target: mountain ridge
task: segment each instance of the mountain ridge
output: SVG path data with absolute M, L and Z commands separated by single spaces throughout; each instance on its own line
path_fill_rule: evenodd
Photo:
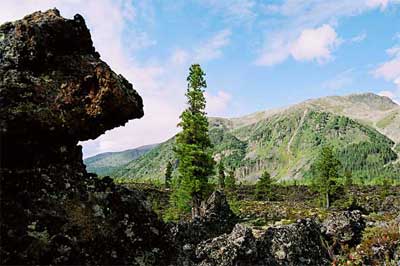
M 148 144 L 131 149 L 115 152 L 107 152 L 98 154 L 84 159 L 84 163 L 88 172 L 95 173 L 102 176 L 109 175 L 118 168 L 136 159 L 158 145 L 160 144 Z
M 299 103 L 278 108 L 269 109 L 252 113 L 242 116 L 230 118 L 216 117 L 210 117 L 211 120 L 227 120 L 231 122 L 233 127 L 239 127 L 255 123 L 261 120 L 272 116 L 276 114 L 299 108 L 303 108 L 306 106 L 311 106 L 342 115 L 348 116 L 353 119 L 355 119 L 368 124 L 374 123 L 376 124 L 387 115 L 395 111 L 397 116 L 398 121 L 399 119 L 398 128 L 399 133 L 391 137 L 396 143 L 400 143 L 400 106 L 387 96 L 382 96 L 369 92 L 365 93 L 356 93 L 343 96 L 329 96 L 312 99 L 308 99 Z M 384 105 L 382 110 L 378 110 L 377 117 L 370 117 L 367 115 L 371 110 L 368 106 L 368 101 L 366 104 L 365 99 L 374 99 L 380 101 Z M 356 99 L 361 99 L 361 103 L 363 103 L 362 109 L 357 112 L 357 108 L 349 108 L 349 105 L 357 103 Z M 340 106 L 342 110 L 338 109 Z M 363 111 L 361 114 L 358 112 Z
M 398 167 L 393 162 L 398 160 L 400 133 L 400 106 L 395 103 L 388 98 L 371 93 L 342 96 L 332 96 L 309 100 L 293 105 L 282 108 L 257 112 L 241 117 L 232 118 L 210 117 L 210 136 L 214 145 L 214 158 L 218 161 L 223 160 L 228 168 L 235 168 L 235 174 L 238 179 L 256 180 L 264 169 L 268 169 L 275 178 L 282 180 L 310 176 L 311 166 L 317 155 L 318 147 L 324 144 L 334 145 L 345 166 L 352 167 L 345 160 L 356 160 L 359 164 L 353 169 L 358 179 L 364 179 L 386 173 L 390 167 Z M 172 149 L 174 136 L 142 156 L 120 167 L 110 174 L 115 177 L 150 178 L 162 178 L 167 161 L 175 161 Z M 349 150 L 357 155 L 353 158 L 348 155 Z M 385 170 L 379 165 L 389 165 Z

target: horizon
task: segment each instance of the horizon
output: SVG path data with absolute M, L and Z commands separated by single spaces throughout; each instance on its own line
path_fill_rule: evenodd
M 316 98 L 311 98 L 303 100 L 299 102 L 270 109 L 266 109 L 246 114 L 244 114 L 241 116 L 230 117 L 214 116 L 206 116 L 209 118 L 235 119 L 239 119 L 243 117 L 250 116 L 257 113 L 275 110 L 277 110 L 289 108 L 293 106 L 301 104 L 305 102 L 315 100 L 332 97 L 345 97 L 355 95 L 362 95 L 371 94 L 389 99 L 390 100 L 399 107 L 400 107 L 400 103 L 385 95 L 381 95 L 371 92 L 365 92 L 361 93 L 354 93 L 343 95 L 332 95 Z M 138 146 L 134 147 L 124 148 L 123 150 L 111 151 L 113 152 L 107 151 L 95 154 L 88 156 L 83 156 L 83 159 L 87 159 L 95 157 L 99 155 L 100 155 L 108 153 L 117 153 L 124 152 L 148 146 L 154 145 L 156 146 L 161 144 L 167 141 L 175 136 L 176 135 L 172 135 L 160 142 L 154 143 L 141 144 Z
M 24 0 L 9 0 L 1 2 L 4 7 L 0 13 L 0 23 L 20 19 L 27 14 L 56 7 L 64 17 L 72 18 L 77 12 L 84 17 L 93 39 L 93 44 L 103 60 L 128 80 L 143 98 L 146 113 L 142 119 L 129 121 L 125 126 L 108 131 L 97 139 L 83 142 L 83 153 L 85 158 L 101 153 L 118 151 L 151 143 L 159 143 L 176 134 L 180 130 L 175 126 L 185 105 L 186 76 L 189 64 L 200 63 L 205 72 L 208 85 L 206 92 L 208 115 L 215 117 L 236 117 L 260 111 L 292 105 L 306 100 L 335 95 L 341 96 L 349 94 L 370 92 L 388 97 L 395 101 L 400 102 L 400 32 L 395 25 L 400 25 L 399 0 L 320 1 L 316 0 L 306 1 L 283 0 L 275 1 L 237 0 L 226 1 L 204 0 L 164 2 L 160 1 L 64 0 L 44 0 L 40 1 Z

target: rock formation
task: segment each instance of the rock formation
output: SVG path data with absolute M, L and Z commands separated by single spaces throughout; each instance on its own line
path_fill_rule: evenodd
M 330 265 L 330 259 L 327 250 L 323 244 L 319 225 L 313 219 L 303 219 L 305 220 L 300 220 L 293 224 L 270 228 L 261 236 L 257 243 L 259 256 L 261 261 L 270 262 L 260 265 L 283 265 L 287 266 L 308 265 Z
M 202 241 L 216 237 L 225 233 L 230 233 L 234 227 L 237 221 L 237 217 L 231 210 L 227 201 L 225 194 L 219 191 L 212 192 L 212 194 L 202 206 L 202 211 L 201 216 L 189 222 L 183 221 L 173 225 L 171 228 L 171 236 L 180 251 L 180 258 L 185 257 L 195 260 L 195 250 L 197 245 Z
M 141 98 L 125 78 L 113 72 L 107 64 L 103 62 L 93 46 L 90 34 L 82 17 L 78 14 L 71 20 L 62 18 L 57 9 L 44 12 L 36 12 L 17 21 L 0 25 L 0 89 L 1 167 L 1 229 L 0 264 L 147 264 L 161 265 L 169 263 L 165 256 L 173 257 L 163 233 L 164 225 L 144 202 L 140 193 L 116 186 L 108 178 L 101 180 L 87 174 L 82 159 L 81 147 L 77 145 L 78 141 L 95 138 L 109 129 L 125 124 L 128 120 L 143 117 L 143 106 Z
M 322 225 L 322 231 L 330 243 L 333 249 L 337 250 L 338 249 L 345 245 L 349 247 L 353 247 L 360 243 L 362 237 L 362 233 L 365 227 L 365 222 L 360 211 L 358 210 L 354 210 L 331 214 L 325 219 Z
M 216 265 L 233 266 L 245 265 L 272 266 L 282 265 L 283 266 L 330 265 L 330 258 L 328 252 L 323 243 L 320 231 L 320 227 L 315 221 L 308 219 L 300 220 L 293 224 L 269 228 L 263 235 L 256 239 L 253 235 L 250 229 L 246 228 L 241 225 L 236 225 L 232 233 L 223 235 L 216 238 L 205 241 L 199 244 L 196 251 L 196 259 L 199 260 L 199 265 L 206 266 Z
M 199 244 L 196 250 L 196 259 L 200 261 L 199 265 L 205 266 L 220 265 L 226 266 L 237 265 L 256 265 L 257 252 L 256 241 L 250 229 L 243 226 L 244 225 L 237 224 L 231 233 L 222 235 L 216 238 L 207 240 Z

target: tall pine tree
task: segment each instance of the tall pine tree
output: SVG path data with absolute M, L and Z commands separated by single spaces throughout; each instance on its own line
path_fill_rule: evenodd
M 222 191 L 225 187 L 225 168 L 223 162 L 221 161 L 218 165 L 218 181 L 219 187 Z
M 339 168 L 341 165 L 335 156 L 331 147 L 328 146 L 323 147 L 317 160 L 314 166 L 316 175 L 314 183 L 321 197 L 322 202 L 325 207 L 329 208 L 331 203 L 331 199 L 336 190 L 337 186 L 337 180 L 339 176 Z
M 165 186 L 166 188 L 170 188 L 172 176 L 172 165 L 171 161 L 168 161 L 165 172 Z
M 256 184 L 256 191 L 255 189 L 256 194 L 256 198 L 260 200 L 265 199 L 271 200 L 273 195 L 272 194 L 272 180 L 270 174 L 266 171 L 264 171 L 259 179 Z
M 215 162 L 212 157 L 211 144 L 208 129 L 208 122 L 205 111 L 206 103 L 204 94 L 204 90 L 207 86 L 204 78 L 205 74 L 199 64 L 193 64 L 190 68 L 187 80 L 188 86 L 186 94 L 188 106 L 180 116 L 181 122 L 177 125 L 183 129 L 177 136 L 174 150 L 179 163 L 178 166 L 178 178 L 175 191 L 172 196 L 172 200 L 175 201 L 176 207 L 182 211 L 188 210 L 191 205 L 192 214 L 192 218 L 199 216 L 201 203 L 205 196 L 208 189 L 208 178 L 213 174 Z

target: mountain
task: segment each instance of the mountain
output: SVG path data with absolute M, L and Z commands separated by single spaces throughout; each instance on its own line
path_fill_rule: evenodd
M 361 179 L 376 178 L 384 176 L 400 177 L 400 167 L 394 163 L 398 158 L 400 135 L 400 107 L 388 98 L 379 96 L 371 93 L 340 96 L 336 96 L 310 100 L 285 108 L 260 112 L 237 118 L 210 118 L 210 136 L 214 146 L 214 156 L 217 161 L 222 159 L 228 168 L 235 168 L 235 174 L 237 178 L 253 181 L 259 177 L 262 171 L 266 168 L 276 179 L 287 179 L 308 177 L 312 175 L 310 169 L 322 144 L 329 144 L 333 146 L 339 159 L 346 168 L 352 170 L 355 177 Z M 141 157 L 121 167 L 112 174 L 116 177 L 133 177 L 162 178 L 167 161 L 175 161 L 172 149 L 174 137 L 156 147 Z
M 143 146 L 133 149 L 131 149 L 119 152 L 111 152 L 103 153 L 84 159 L 84 163 L 88 172 L 95 173 L 101 176 L 109 175 L 124 165 L 138 158 L 152 149 L 159 144 L 152 144 L 150 145 Z

